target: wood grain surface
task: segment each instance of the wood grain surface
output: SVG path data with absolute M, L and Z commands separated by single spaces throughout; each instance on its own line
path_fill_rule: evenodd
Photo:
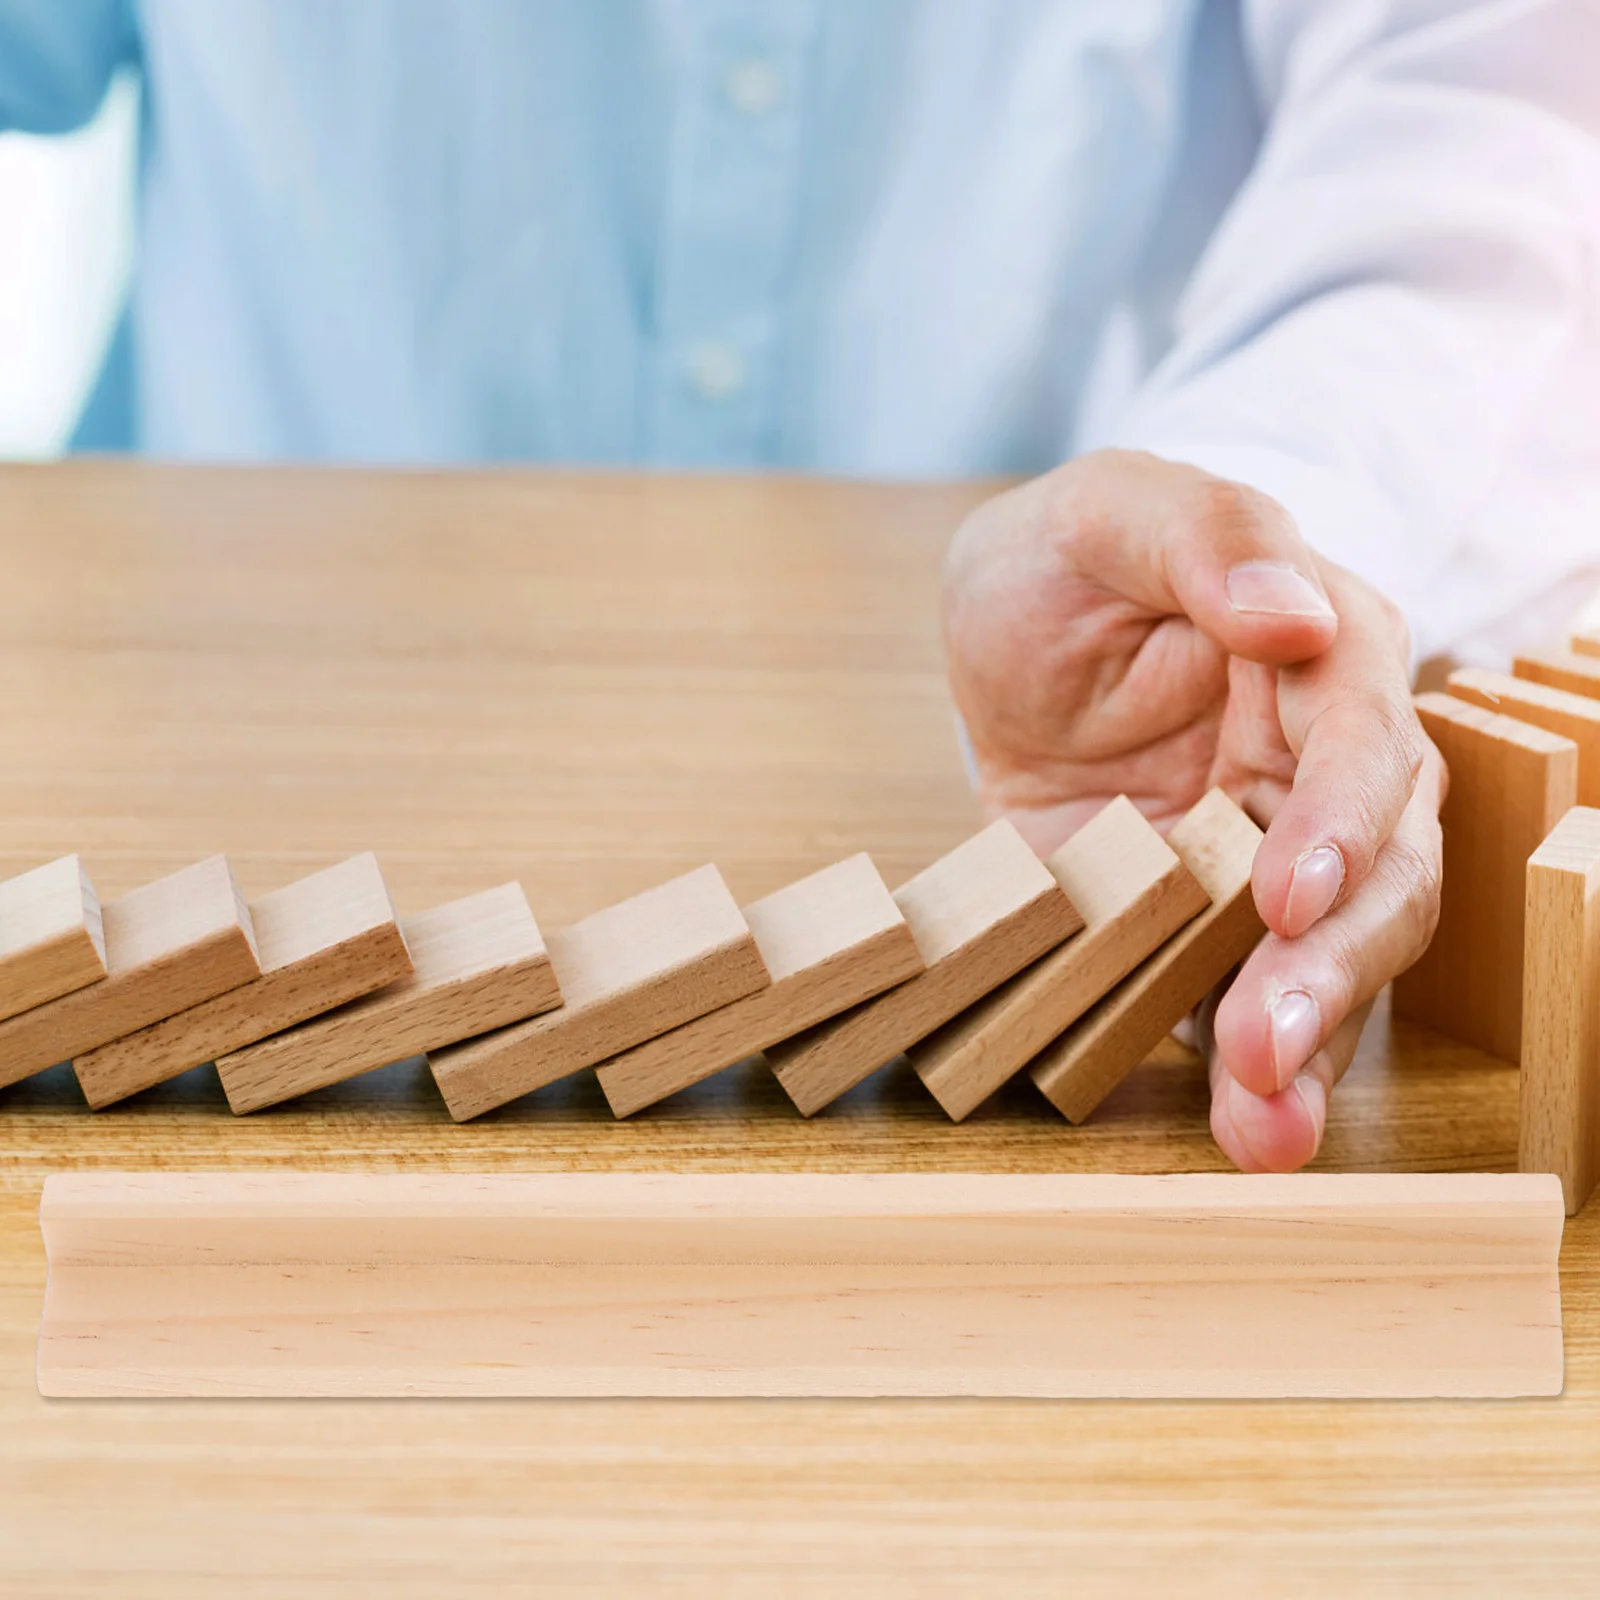
M 406 976 L 334 1011 L 221 1056 L 214 1065 L 232 1108 L 242 1115 L 558 1006 L 561 1000 L 546 945 L 521 885 L 514 880 L 406 917 L 399 925 L 412 963 Z
M 259 978 L 261 968 L 250 917 L 227 858 L 215 854 L 107 902 L 102 909 L 107 976 L 0 1023 L 0 1083 L 8 1083 L 90 1051 Z
M 256 899 L 249 907 L 262 976 L 204 1003 L 75 1058 L 72 1066 L 89 1104 L 99 1108 L 324 1013 L 412 974 L 412 963 L 377 862 L 365 852 Z
M 1047 864 L 1085 921 L 1083 931 L 907 1052 L 921 1080 L 954 1120 L 964 1118 L 1038 1055 L 1209 902 L 1205 889 L 1127 797 L 1118 797 L 1052 853 Z
M 1010 822 L 1002 818 L 928 865 L 893 892 L 912 932 L 926 970 L 883 995 L 766 1051 L 768 1062 L 787 1094 L 805 1115 L 813 1115 L 1047 951 L 1076 935 L 1083 918 Z
M 1514 1063 L 1521 1057 L 1527 862 L 1540 843 L 1577 799 L 1578 751 L 1573 740 L 1450 695 L 1432 692 L 1417 696 L 1416 708 L 1423 728 L 1445 759 L 1451 779 L 1441 814 L 1444 873 L 1438 922 L 1429 948 L 1392 986 L 1395 1012 Z
M 1448 694 L 1572 740 L 1577 748 L 1577 803 L 1590 808 L 1600 804 L 1600 698 L 1478 667 L 1464 667 L 1450 673 L 1446 686 Z
M 924 963 L 907 922 L 868 854 L 860 852 L 745 906 L 744 915 L 772 982 L 766 987 L 610 1058 L 597 1067 L 596 1078 L 616 1116 L 627 1116 L 874 997 L 924 971 Z
M 1548 1174 L 1059 1175 L 734 1173 L 353 1174 L 301 1173 L 58 1173 L 46 1181 L 39 1215 L 50 1265 L 37 1360 L 40 1393 L 63 1397 L 820 1397 L 1509 1398 L 1560 1394 L 1564 1364 L 1557 1264 L 1565 1214 L 1560 1180 Z
M 1176 821 L 1167 840 L 1211 902 L 1032 1062 L 1029 1076 L 1051 1103 L 1074 1123 L 1084 1122 L 1122 1080 L 1251 952 L 1265 931 L 1251 892 L 1251 874 L 1262 831 L 1223 791 L 1214 788 Z
M 77 856 L 65 856 L 0 883 L 0 1022 L 105 978 L 106 969 L 102 915 L 97 896 Z
M 1556 1174 L 1561 1180 L 1569 1213 L 1586 1204 L 1600 1179 L 1600 810 L 1576 806 L 1563 817 L 1530 858 L 1526 878 L 1527 931 L 1519 1128 L 1519 1164 L 1523 1171 Z
M 1513 662 L 1513 675 L 1528 681 L 1591 697 L 1600 696 L 1600 663 L 1592 650 L 1553 648 L 1544 650 L 1531 650 L 1517 655 Z
M 1497 1403 L 581 1402 L 44 1402 L 31 1370 L 45 1275 L 36 1213 L 44 1174 L 58 1169 L 312 1167 L 353 1170 L 1216 1171 L 1203 1071 L 1168 1044 L 1074 1129 L 1022 1079 L 954 1126 L 901 1063 L 806 1122 L 763 1068 L 737 1067 L 621 1123 L 585 1074 L 468 1125 L 452 1125 L 420 1063 L 389 1068 L 244 1120 L 230 1116 L 214 1074 L 196 1071 L 94 1116 L 60 1068 L 0 1093 L 0 1571 L 28 1597 L 388 1596 L 615 1593 L 816 1595 L 1125 1594 L 1592 1593 L 1600 1559 L 1600 1205 L 1569 1221 L 1562 1258 L 1568 1383 L 1560 1400 Z M 228 850 L 251 897 L 364 849 L 376 850 L 403 915 L 517 876 L 545 925 L 560 925 L 712 859 L 744 902 L 865 848 L 893 887 L 971 834 L 978 822 L 959 764 L 937 646 L 937 582 L 945 541 L 985 487 L 911 488 L 740 479 L 193 471 L 84 463 L 0 471 L 0 876 L 79 850 L 107 898 L 215 850 Z M 1331 1112 L 1319 1170 L 1512 1170 L 1517 1156 L 1517 1073 L 1380 1008 Z
M 453 1118 L 470 1119 L 769 986 L 771 981 L 750 929 L 716 865 L 707 864 L 549 934 L 550 957 L 562 1000 L 556 1010 L 429 1054 L 429 1065 Z

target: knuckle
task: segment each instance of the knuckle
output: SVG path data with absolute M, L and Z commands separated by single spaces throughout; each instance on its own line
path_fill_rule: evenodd
M 1408 796 L 1421 772 L 1427 745 L 1420 723 L 1409 700 L 1403 703 L 1380 693 L 1374 692 L 1363 696 L 1361 711 L 1368 738 L 1375 744 L 1386 764 L 1403 777 Z
M 1241 483 L 1207 476 L 1194 485 L 1187 519 L 1191 534 L 1205 542 L 1233 546 L 1258 542 L 1263 534 L 1293 535 L 1293 524 L 1286 511 L 1268 496 Z
M 1441 849 L 1436 841 L 1421 842 L 1407 837 L 1395 837 L 1385 850 L 1378 879 L 1386 910 L 1408 952 L 1420 953 L 1430 942 L 1439 917 L 1441 880 Z
M 1323 954 L 1326 967 L 1324 991 L 1325 1014 L 1340 1018 L 1363 997 L 1367 966 L 1364 947 L 1346 926 L 1330 927 Z
M 1375 591 L 1378 611 L 1386 632 L 1395 642 L 1402 659 L 1409 660 L 1411 649 L 1411 629 L 1405 614 L 1398 604 L 1381 591 Z
M 1321 714 L 1317 731 L 1322 766 L 1341 793 L 1339 843 L 1357 861 L 1372 861 L 1400 812 L 1414 794 L 1430 748 L 1410 704 L 1400 704 L 1376 691 L 1358 694 Z

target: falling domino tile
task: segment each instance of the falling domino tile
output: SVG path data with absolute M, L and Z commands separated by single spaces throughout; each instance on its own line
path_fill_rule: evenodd
M 225 857 L 216 856 L 136 890 L 102 908 L 107 977 L 0 1023 L 0 1086 L 77 1056 L 257 978 L 260 968 L 249 916 Z
M 859 853 L 745 907 L 744 914 L 772 980 L 771 985 L 601 1063 L 596 1075 L 615 1115 L 622 1118 L 879 994 L 925 970 L 911 930 L 869 856 Z
M 105 978 L 106 968 L 101 912 L 97 898 L 77 856 L 71 854 L 0 884 L 0 1022 Z
M 1049 858 L 1048 866 L 1084 919 L 1084 931 L 982 1000 L 909 1053 L 924 1084 L 951 1118 L 960 1121 L 1019 1071 L 1209 901 L 1199 882 L 1131 801 L 1122 796 L 1104 808 Z
M 1600 697 L 1600 660 L 1591 655 L 1571 650 L 1552 649 L 1519 654 L 1513 660 L 1513 675 L 1518 678 L 1589 697 Z
M 402 920 L 401 929 L 413 963 L 412 975 L 318 1018 L 221 1057 L 216 1064 L 231 1107 L 237 1113 L 250 1112 L 541 1012 L 560 1004 L 561 997 L 547 950 L 520 884 L 512 882 Z
M 97 1109 L 405 978 L 413 967 L 375 856 L 362 854 L 291 884 L 252 903 L 250 911 L 261 963 L 260 978 L 77 1058 L 73 1066 L 90 1106 Z
M 1251 891 L 1251 870 L 1262 830 L 1221 790 L 1212 790 L 1172 827 L 1167 840 L 1212 901 L 1108 995 L 1093 1006 L 1033 1063 L 1031 1077 L 1052 1104 L 1074 1123 L 1083 1121 L 1183 1018 L 1252 950 L 1264 931 Z
M 1018 971 L 1077 932 L 1083 920 L 1066 893 L 1009 821 L 999 820 L 908 881 L 893 895 L 910 927 L 927 970 L 885 994 L 765 1052 L 780 1083 L 803 1115 L 814 1114 Z
M 1577 803 L 1589 806 L 1600 805 L 1600 700 L 1534 681 L 1517 678 L 1471 666 L 1451 673 L 1447 684 L 1448 692 L 1455 697 L 1573 740 L 1577 747 L 1578 776 Z
M 1395 981 L 1393 1012 L 1514 1064 L 1521 1057 L 1523 954 L 1527 862 L 1558 820 L 1576 802 L 1577 748 L 1573 741 L 1444 694 L 1430 693 L 1416 697 L 1418 716 L 1449 767 L 1450 785 L 1441 815 L 1444 857 L 1440 916 L 1431 943 L 1419 961 Z
M 430 1066 L 453 1119 L 467 1120 L 766 987 L 770 979 L 750 930 L 716 866 L 705 866 L 551 934 L 550 955 L 565 1000 L 560 1010 L 451 1048 L 429 1051 Z
M 1533 853 L 1528 864 L 1526 947 L 1520 1100 L 1519 1167 L 1525 1172 L 1552 1172 L 1561 1179 L 1567 1213 L 1576 1214 L 1600 1181 L 1600 810 L 1573 808 Z

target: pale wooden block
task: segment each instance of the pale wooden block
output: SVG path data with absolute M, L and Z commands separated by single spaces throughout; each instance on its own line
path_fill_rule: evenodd
M 1561 1180 L 1568 1214 L 1579 1211 L 1600 1181 L 1600 809 L 1574 808 L 1558 823 L 1528 862 L 1519 1153 L 1521 1171 L 1554 1173 Z
M 1600 659 L 1572 650 L 1551 649 L 1518 654 L 1513 661 L 1514 677 L 1581 695 L 1592 697 L 1600 696 Z
M 1600 657 L 1600 632 L 1590 630 L 1577 632 L 1570 636 L 1569 647 L 1574 653 L 1591 657 Z
M 219 854 L 148 885 L 102 907 L 107 977 L 0 1023 L 0 1086 L 73 1058 L 259 977 L 260 967 L 249 915 L 226 859 Z
M 78 857 L 72 854 L 0 883 L 0 1022 L 98 981 L 107 976 L 100 905 Z
M 1265 931 L 1250 888 L 1252 865 L 1263 833 L 1221 789 L 1212 789 L 1168 833 L 1168 842 L 1208 896 L 1211 903 L 1076 1022 L 1032 1064 L 1031 1075 L 1042 1092 L 1071 1121 L 1080 1123 L 1255 946 Z
M 411 975 L 323 1016 L 220 1057 L 216 1064 L 232 1110 L 241 1115 L 550 1009 L 562 1001 L 551 960 L 520 884 L 511 882 L 404 919 L 400 927 L 414 967 Z
M 49 1266 L 36 1368 L 40 1392 L 53 1396 L 814 1396 L 1497 1397 L 1557 1394 L 1564 1383 L 1558 1252 L 1564 1223 L 1560 1186 L 1552 1177 L 1516 1174 L 1090 1176 L 931 1174 L 387 1174 L 82 1172 L 50 1175 L 39 1208 Z
M 909 1053 L 915 1070 L 949 1116 L 960 1121 L 1056 1039 L 1090 1007 L 1208 903 L 1205 889 L 1128 798 L 1119 796 L 1050 856 L 1047 866 L 1084 919 L 1084 931 L 981 1000 Z
M 1578 749 L 1577 803 L 1590 806 L 1600 805 L 1600 699 L 1470 666 L 1451 673 L 1447 686 L 1450 695 L 1573 740 Z
M 564 1002 L 558 1011 L 448 1049 L 429 1051 L 430 1066 L 453 1119 L 467 1120 L 766 987 L 770 980 L 750 929 L 716 866 L 705 866 L 551 934 L 550 951 Z
M 597 1077 L 615 1116 L 624 1117 L 871 998 L 925 970 L 909 926 L 868 855 L 859 853 L 744 907 L 744 915 L 771 978 L 771 985 L 611 1058 L 598 1066 Z
M 1578 751 L 1574 741 L 1444 694 L 1427 693 L 1415 700 L 1422 727 L 1440 750 L 1450 771 L 1450 787 L 1441 815 L 1444 857 L 1440 922 L 1425 954 L 1394 983 L 1394 1013 L 1514 1064 L 1520 1058 L 1526 870 L 1529 857 L 1576 799 Z
M 401 979 L 412 971 L 411 962 L 376 858 L 368 852 L 309 876 L 252 902 L 250 909 L 262 976 L 145 1029 L 111 1042 L 74 1060 L 74 1069 L 91 1108 L 101 1107 L 319 1015 Z
M 878 998 L 767 1050 L 766 1055 L 781 1085 L 804 1116 L 814 1114 L 1028 964 L 1076 933 L 1083 920 L 1065 893 L 1010 822 L 1002 818 L 903 884 L 893 895 L 909 926 L 927 970 Z

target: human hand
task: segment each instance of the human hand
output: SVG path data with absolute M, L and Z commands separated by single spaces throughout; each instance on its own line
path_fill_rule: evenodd
M 1322 1140 L 1330 1092 L 1348 1066 L 1373 997 L 1425 949 L 1438 915 L 1444 766 L 1412 709 L 1407 628 L 1395 608 L 1361 579 L 1312 553 L 1281 506 L 1252 490 L 1146 454 L 1108 450 L 1085 456 L 982 504 L 959 529 L 947 559 L 944 628 L 952 689 L 970 739 L 985 813 L 1009 816 L 1040 853 L 1048 853 L 1107 801 L 1125 792 L 1163 829 L 1217 784 L 1268 829 L 1254 864 L 1253 893 L 1268 932 L 1217 1006 L 1212 1031 L 1212 1134 L 1243 1171 L 1292 1171 L 1312 1159 Z

